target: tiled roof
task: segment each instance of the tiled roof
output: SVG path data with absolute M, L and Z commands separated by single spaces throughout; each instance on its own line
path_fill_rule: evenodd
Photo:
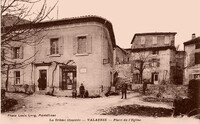
M 190 40 L 183 43 L 184 45 L 184 46 L 197 43 L 197 42 L 200 43 L 200 37 L 196 37 L 196 38 Z
M 150 32 L 146 33 L 136 33 L 133 38 L 131 42 L 131 45 L 133 43 L 136 36 L 140 36 L 149 35 L 170 35 L 168 34 L 176 35 L 178 33 L 174 32 Z
M 125 49 L 122 48 L 117 45 L 115 46 L 117 47 L 123 52 L 126 54 L 128 53 L 126 52 Z
M 69 18 L 67 18 L 55 20 L 46 21 L 33 24 L 29 23 L 17 25 L 15 28 L 15 30 L 23 29 L 28 28 L 28 29 L 37 28 L 44 28 L 56 26 L 72 24 L 82 23 L 93 22 L 97 22 L 102 24 L 106 26 L 104 27 L 108 27 L 107 28 L 111 37 L 112 43 L 115 48 L 116 44 L 113 28 L 111 22 L 104 18 L 98 16 L 92 15 L 88 15 L 90 16 L 84 16 Z M 4 29 L 5 31 L 10 29 L 12 27 L 10 26 L 6 26 L 8 27 L 4 27 Z

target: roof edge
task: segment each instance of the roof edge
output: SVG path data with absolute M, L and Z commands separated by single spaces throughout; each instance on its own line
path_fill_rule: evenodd
M 80 23 L 91 22 L 96 22 L 100 23 L 105 26 L 108 30 L 111 36 L 111 40 L 112 40 L 113 47 L 117 46 L 116 45 L 115 37 L 113 27 L 111 22 L 106 19 L 99 16 L 93 15 L 87 15 L 89 16 L 84 16 L 69 18 L 67 18 L 55 20 L 46 21 L 37 23 L 29 23 L 17 25 L 13 28 L 13 26 L 7 26 L 3 27 L 4 31 L 8 30 L 12 28 L 13 32 L 15 30 L 26 29 L 43 28 L 55 26 L 64 25 Z M 2 28 L 1 29 L 2 31 Z
M 133 43 L 136 36 L 149 35 L 158 35 L 171 34 L 176 35 L 178 33 L 176 32 L 149 32 L 145 33 L 135 33 L 131 42 L 131 45 Z

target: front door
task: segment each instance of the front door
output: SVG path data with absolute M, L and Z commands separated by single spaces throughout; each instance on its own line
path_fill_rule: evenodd
M 152 73 L 152 83 L 154 84 L 158 84 L 158 73 Z
M 72 66 L 68 66 L 70 67 L 63 67 L 62 70 L 62 83 L 60 84 L 60 88 L 63 90 L 69 90 L 76 89 L 76 67 Z
M 38 82 L 39 84 L 38 83 L 39 90 L 45 90 L 47 86 L 47 70 L 43 69 L 45 70 L 39 70 L 39 75 L 40 77 Z

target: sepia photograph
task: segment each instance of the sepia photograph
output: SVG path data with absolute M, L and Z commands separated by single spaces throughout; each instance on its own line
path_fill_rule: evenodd
M 93 123 L 108 124 L 200 124 L 200 15 L 200 0 L 194 0 L 187 1 L 179 0 L 74 0 L 1 0 L 1 110 L 0 123 L 5 124 L 87 124 Z

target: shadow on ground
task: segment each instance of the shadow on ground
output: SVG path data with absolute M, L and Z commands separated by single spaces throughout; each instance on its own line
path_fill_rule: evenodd
M 140 116 L 157 117 L 168 117 L 172 116 L 173 110 L 171 109 L 156 107 L 142 106 L 134 104 L 132 105 L 127 105 L 114 107 L 104 110 L 99 110 L 101 113 L 101 115 L 116 115 L 114 116 L 121 115 L 133 115 Z

